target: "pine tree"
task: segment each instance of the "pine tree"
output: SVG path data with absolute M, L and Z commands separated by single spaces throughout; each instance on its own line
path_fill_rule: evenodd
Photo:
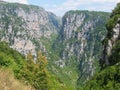
M 48 78 L 49 80 L 48 76 L 47 65 L 48 63 L 46 58 L 43 54 L 42 56 L 42 53 L 39 51 L 37 55 L 37 59 L 36 63 L 39 69 L 37 70 L 39 70 L 36 74 L 37 82 L 38 82 L 40 87 L 39 90 L 48 90 L 48 86 L 49 88 L 48 83 Z

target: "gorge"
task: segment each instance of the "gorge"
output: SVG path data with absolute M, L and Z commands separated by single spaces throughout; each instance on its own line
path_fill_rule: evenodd
M 30 53 L 33 55 L 35 61 L 36 60 L 38 56 L 37 52 L 40 51 L 45 55 L 48 61 L 48 65 L 47 67 L 49 72 L 53 74 L 57 79 L 61 87 L 64 87 L 64 89 L 50 89 L 53 90 L 82 90 L 81 86 L 83 86 L 100 70 L 101 66 L 105 68 L 108 64 L 110 65 L 114 65 L 115 63 L 120 61 L 115 60 L 116 62 L 114 63 L 110 64 L 111 60 L 107 59 L 110 55 L 110 58 L 115 58 L 111 55 L 116 53 L 116 49 L 112 51 L 112 47 L 115 46 L 120 34 L 119 33 L 120 30 L 119 19 L 113 28 L 112 29 L 115 33 L 113 36 L 109 37 L 111 34 L 109 36 L 109 24 L 107 24 L 107 30 L 105 25 L 107 20 L 109 19 L 110 13 L 104 12 L 91 11 L 73 10 L 66 12 L 64 16 L 62 17 L 58 17 L 54 14 L 51 12 L 49 12 L 40 7 L 32 5 L 27 5 L 15 3 L 9 3 L 1 1 L 0 2 L 0 41 L 4 41 L 7 42 L 9 46 L 20 53 L 27 58 L 27 54 Z M 99 61 L 102 55 L 103 53 L 103 57 L 101 61 L 100 62 L 100 67 L 99 65 Z M 109 43 L 104 46 L 102 46 L 102 43 Z M 119 17 L 119 11 L 116 17 Z M 44 90 L 42 89 L 36 89 L 39 90 Z M 87 90 L 91 90 L 91 89 L 84 89 Z M 104 55 L 105 52 L 107 55 L 106 57 L 105 53 Z M 96 90 L 97 89 L 93 89 L 92 90 Z M 114 16 L 110 16 L 113 17 L 114 19 Z M 103 39 L 106 38 L 108 39 Z

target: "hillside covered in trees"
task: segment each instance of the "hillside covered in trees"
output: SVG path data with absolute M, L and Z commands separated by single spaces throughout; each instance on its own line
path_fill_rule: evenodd
M 61 85 L 56 76 L 55 76 L 49 72 L 48 73 L 47 66 L 48 63 L 46 57 L 39 51 L 37 55 L 37 60 L 34 60 L 33 55 L 30 53 L 29 52 L 26 58 L 18 52 L 9 47 L 7 43 L 3 42 L 0 42 L 0 89 L 3 90 L 6 88 L 8 88 L 14 90 L 35 90 L 57 90 L 55 89 L 61 90 L 62 88 L 64 89 L 65 87 Z M 5 86 L 4 84 L 5 82 Z
M 100 61 L 101 69 L 90 81 L 88 81 L 83 89 L 84 90 L 120 90 L 120 4 L 119 2 L 113 11 L 110 17 L 110 18 L 106 24 L 106 25 L 108 32 L 107 36 L 106 37 L 103 41 L 104 50 L 103 51 L 103 57 Z M 109 47 L 111 47 L 111 49 L 109 52 Z M 112 45 L 111 43 L 112 41 Z

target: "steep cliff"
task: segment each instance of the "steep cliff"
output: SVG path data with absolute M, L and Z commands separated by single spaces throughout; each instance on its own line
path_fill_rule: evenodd
M 62 48 L 60 52 L 60 59 L 57 61 L 56 62 L 57 65 L 63 68 L 69 67 L 68 70 L 70 74 L 69 75 L 69 76 L 73 74 L 76 69 L 76 78 L 79 78 L 78 81 L 79 84 L 84 84 L 86 80 L 88 80 L 95 72 L 98 67 L 97 66 L 98 61 L 101 53 L 102 51 L 102 46 L 101 42 L 105 36 L 107 32 L 106 28 L 105 27 L 105 23 L 108 18 L 109 14 L 104 12 L 100 12 L 80 11 L 69 11 L 63 16 L 62 21 L 63 21 L 62 25 L 62 29 L 60 33 L 61 33 L 58 39 L 59 42 L 58 43 L 56 46 L 57 52 L 58 50 L 57 46 L 59 46 Z M 79 72 L 81 73 L 78 73 Z
M 41 42 L 43 38 L 50 39 L 55 35 L 59 33 L 56 33 L 59 31 L 60 25 L 56 16 L 53 14 L 44 10 L 43 8 L 35 6 L 30 5 L 16 4 L 12 3 L 0 2 L 0 33 L 0 40 L 2 41 L 6 41 L 10 43 L 10 46 L 18 51 L 23 54 L 30 52 L 35 55 L 36 50 L 41 49 L 44 53 L 46 50 L 45 45 Z
M 118 3 L 116 7 L 113 11 L 110 17 L 110 18 L 106 24 L 106 25 L 108 32 L 104 40 L 103 41 L 103 50 L 104 48 L 103 52 L 102 59 L 100 59 L 101 70 L 92 78 L 91 79 L 85 86 L 82 90 L 120 90 L 120 3 Z
M 106 37 L 103 41 L 103 47 L 104 47 L 102 59 L 100 60 L 101 66 L 101 68 L 103 68 L 110 65 L 114 65 L 116 63 L 120 61 L 120 60 L 114 57 L 114 55 L 111 55 L 118 51 L 116 47 L 118 47 L 120 46 L 116 44 L 119 44 L 120 34 L 120 9 L 119 11 L 120 7 L 120 2 L 115 9 L 113 11 L 113 13 L 112 13 L 110 18 L 106 24 L 106 25 L 108 32 L 107 36 Z

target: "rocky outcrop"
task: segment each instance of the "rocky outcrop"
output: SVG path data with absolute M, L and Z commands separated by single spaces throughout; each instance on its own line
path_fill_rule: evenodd
M 114 90 L 114 89 L 119 90 L 120 86 L 120 4 L 119 2 L 111 14 L 109 19 L 107 20 L 106 27 L 108 31 L 106 36 L 104 40 L 102 41 L 103 45 L 103 52 L 102 59 L 100 59 L 101 70 L 92 78 L 87 83 L 84 87 L 83 90 L 88 90 L 86 89 L 95 90 L 99 89 L 103 90 L 107 90 L 105 89 L 109 90 L 111 90 L 109 89 Z
M 0 37 L 1 41 L 6 41 L 10 43 L 10 46 L 18 51 L 23 54 L 28 54 L 26 53 L 30 52 L 35 55 L 36 51 L 36 50 L 41 49 L 44 53 L 46 50 L 44 49 L 46 49 L 44 45 L 43 45 L 41 41 L 43 37 L 44 38 L 51 39 L 51 36 L 55 34 L 59 34 L 57 32 L 59 31 L 60 25 L 56 16 L 53 14 L 44 10 L 43 8 L 35 6 L 31 6 L 19 4 L 15 4 L 11 3 L 1 2 L 0 5 L 0 21 L 1 19 L 0 25 L 0 29 L 1 35 Z
M 113 33 L 111 37 L 109 38 L 106 37 L 105 40 L 107 40 L 107 43 L 104 43 L 103 46 L 104 47 L 102 59 L 100 61 L 102 69 L 103 67 L 111 65 L 111 62 L 109 62 L 109 57 L 111 56 L 112 52 L 113 49 L 116 44 L 117 40 L 118 41 L 120 37 L 120 23 L 117 23 L 113 29 L 112 30 Z M 119 18 L 117 22 L 119 22 L 120 21 Z M 109 30 L 108 32 L 110 32 Z
M 119 51 L 119 47 L 120 33 L 120 4 L 119 2 L 113 11 L 110 17 L 110 20 L 109 18 L 106 24 L 106 28 L 107 26 L 108 33 L 103 41 L 103 52 L 102 59 L 100 61 L 101 69 L 105 68 L 107 66 L 113 65 L 119 62 L 119 53 L 118 55 Z
M 110 14 L 102 12 L 98 12 L 80 11 L 68 11 L 63 18 L 63 26 L 61 32 L 61 40 L 63 41 L 59 41 L 62 43 L 62 47 L 65 49 L 61 50 L 61 58 L 65 64 L 62 65 L 62 67 L 66 67 L 70 65 L 73 65 L 74 68 L 74 66 L 72 63 L 76 64 L 75 66 L 79 66 L 76 68 L 79 68 L 80 74 L 79 80 L 82 81 L 84 81 L 90 78 L 95 73 L 97 66 L 95 63 L 98 62 L 100 55 L 100 54 L 102 51 L 102 46 L 101 42 L 105 36 L 107 31 L 106 32 L 105 25 L 106 20 Z M 76 63 L 73 62 L 75 61 Z

